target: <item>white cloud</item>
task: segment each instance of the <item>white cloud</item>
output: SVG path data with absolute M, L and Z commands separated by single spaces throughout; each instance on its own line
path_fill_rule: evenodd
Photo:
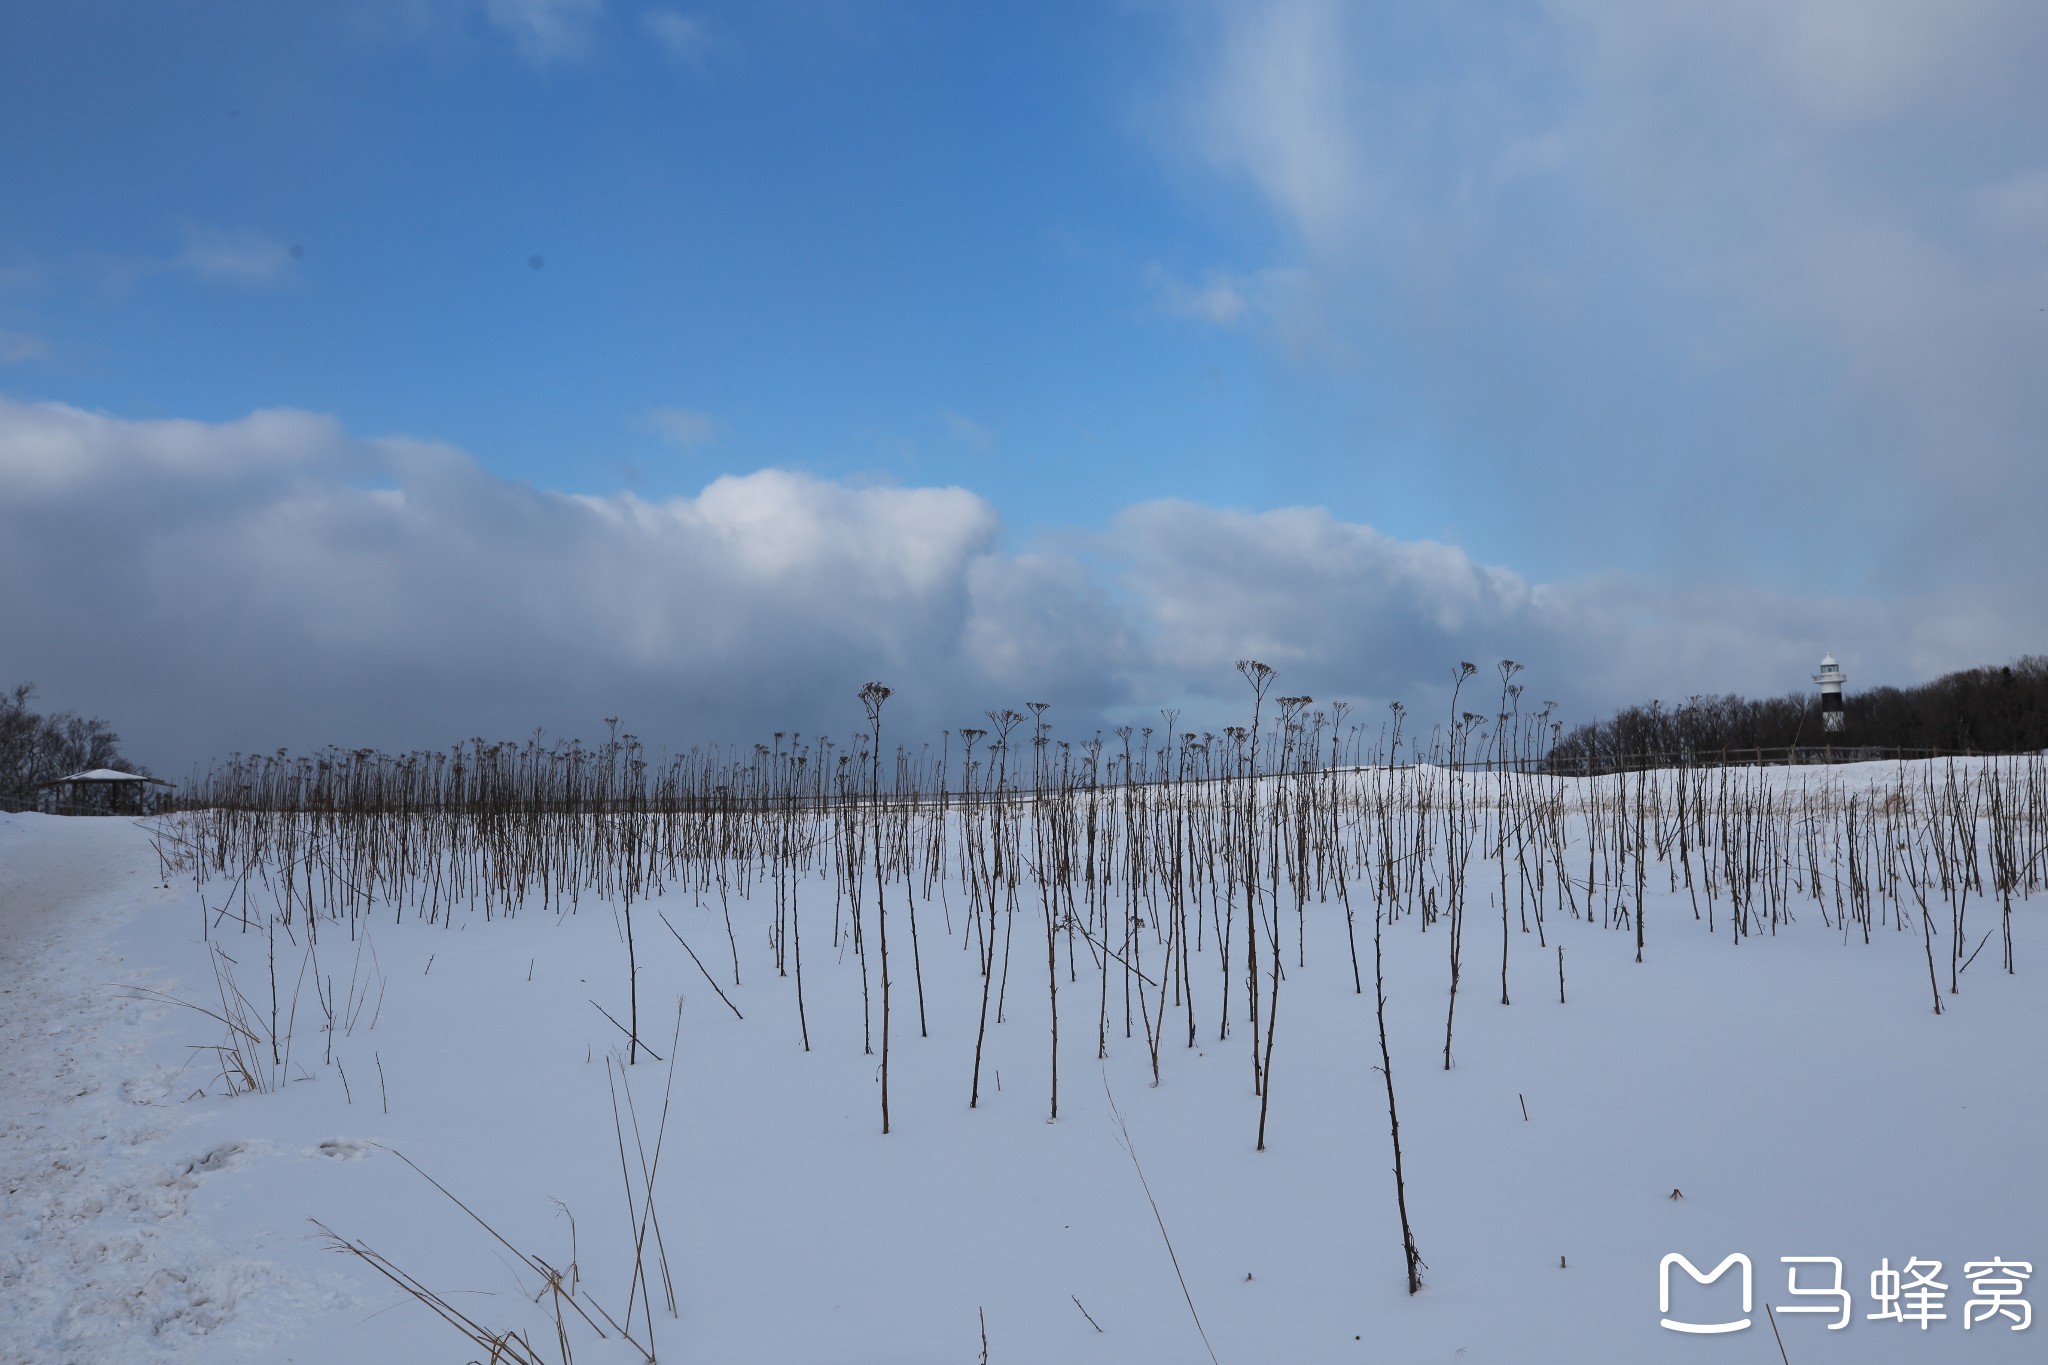
M 2038 248 L 2048 230 L 2037 130 L 2048 115 L 2048 9 L 2022 0 L 1685 0 L 1648 6 L 1560 0 L 1511 14 L 1343 5 L 1333 0 L 1249 0 L 1192 10 L 1173 118 L 1153 121 L 1165 157 L 1202 187 L 1249 188 L 1262 224 L 1241 236 L 1270 263 L 1191 279 L 1154 270 L 1149 279 L 1163 312 L 1246 330 L 1295 356 L 1363 377 L 1359 408 L 1379 439 L 1475 453 L 1478 477 L 1502 479 L 1503 521 L 1559 516 L 1629 479 L 1652 478 L 1655 501 L 1682 491 L 1687 512 L 1666 536 L 1641 536 L 1639 517 L 1616 529 L 1634 562 L 1779 546 L 1811 571 L 1930 579 L 2037 574 L 2046 560 L 2026 509 L 2048 498 L 2048 464 L 2036 456 L 2048 395 L 2036 374 L 2048 273 Z M 1424 496 L 1465 497 L 1445 480 Z
M 1224 272 L 1210 271 L 1199 284 L 1183 280 L 1155 264 L 1146 271 L 1145 278 L 1163 308 L 1171 315 L 1203 322 L 1225 329 L 1231 328 L 1243 319 L 1251 306 L 1244 283 Z
M 1403 540 L 1309 507 L 1250 514 L 1170 501 L 1130 507 L 1102 532 L 1011 550 L 993 506 L 964 488 L 859 487 L 775 469 L 722 477 L 690 498 L 548 492 L 492 475 L 461 450 L 423 440 L 350 438 L 330 417 L 279 409 L 228 422 L 130 421 L 52 403 L 0 402 L 0 581 L 33 586 L 0 596 L 5 666 L 65 705 L 108 716 L 139 760 L 173 772 L 210 755 L 278 747 L 442 745 L 471 735 L 594 734 L 601 716 L 618 715 L 656 745 L 756 739 L 776 729 L 842 733 L 860 724 L 856 688 L 875 677 L 898 689 L 891 713 L 912 742 L 1000 707 L 1047 699 L 1062 739 L 1178 704 L 1198 730 L 1240 719 L 1235 659 L 1256 656 L 1279 668 L 1288 691 L 1375 704 L 1402 698 L 1420 715 L 1441 704 L 1456 661 L 1522 660 L 1532 696 L 1560 698 L 1579 715 L 1621 702 L 1727 690 L 1772 694 L 1800 684 L 1823 648 L 1835 650 L 1863 680 L 1910 682 L 1947 668 L 1997 661 L 2036 645 L 2048 611 L 2018 588 L 2000 597 L 1930 591 L 1910 598 L 1812 598 L 1708 583 L 1681 589 L 1633 576 L 1544 584 L 1445 544 Z
M 593 30 L 604 9 L 604 0 L 478 0 L 485 19 L 513 41 L 524 58 L 540 67 L 585 56 L 594 44 Z
M 1652 6 L 1617 6 L 1593 0 L 1553 0 L 1548 9 L 1586 51 L 1599 82 L 1657 100 L 1701 95 L 1730 104 L 1764 104 L 1773 115 L 1790 114 L 1832 128 L 1879 124 L 1931 107 L 1946 108 L 2002 97 L 2016 83 L 2034 79 L 2028 51 L 2043 35 L 2043 15 L 2025 0 L 1960 0 L 1933 7 L 1911 0 L 1683 0 Z
M 42 337 L 25 332 L 0 329 L 0 364 L 20 364 L 41 358 L 48 352 L 47 344 Z
M 645 423 L 672 444 L 686 449 L 710 444 L 719 437 L 719 425 L 710 415 L 696 410 L 673 407 L 651 409 L 644 417 Z
M 232 231 L 189 225 L 185 229 L 185 244 L 172 265 L 205 279 L 246 285 L 269 283 L 283 276 L 291 267 L 293 255 L 287 244 L 260 233 L 247 230 Z
M 1373 178 L 1361 139 L 1348 64 L 1350 54 L 1349 7 L 1335 0 L 1276 0 L 1272 3 L 1227 6 L 1191 118 L 1199 151 L 1218 167 L 1255 184 L 1315 250 L 1334 250 L 1357 227 L 1373 197 Z
M 42 501 L 75 503 L 120 488 L 130 493 L 122 515 L 146 517 L 159 498 L 177 490 L 204 493 L 218 489 L 243 498 L 283 477 L 294 477 L 315 471 L 338 473 L 345 469 L 350 446 L 333 418 L 287 409 L 264 410 L 228 423 L 206 423 L 182 419 L 131 422 L 58 403 L 24 403 L 0 398 L 0 480 L 14 496 L 9 501 L 25 511 Z
M 1270 267 L 1248 273 L 1214 269 L 1204 272 L 1198 281 L 1190 281 L 1155 263 L 1145 269 L 1142 277 L 1159 310 L 1168 316 L 1227 330 L 1243 327 L 1267 339 L 1298 358 L 1346 364 L 1352 359 L 1349 345 L 1330 314 L 1312 271 L 1295 267 Z
M 643 25 L 648 33 L 669 58 L 683 65 L 693 67 L 702 65 L 710 53 L 712 41 L 708 27 L 701 18 L 668 8 L 655 8 L 647 11 L 643 17 Z
M 177 764 L 208 753 L 325 743 L 436 744 L 475 733 L 588 732 L 598 716 L 622 713 L 680 743 L 858 718 L 852 692 L 870 676 L 914 685 L 934 719 L 945 701 L 999 690 L 961 649 L 972 564 L 993 555 L 998 521 L 984 501 L 960 489 L 850 487 L 773 469 L 719 479 L 694 497 L 649 501 L 627 493 L 569 496 L 493 477 L 460 451 L 421 441 L 348 439 L 324 416 L 275 411 L 224 424 L 117 420 L 66 405 L 0 402 L 0 547 L 0 579 L 39 586 L 0 598 L 9 667 L 113 716 L 142 752 L 153 746 Z
M 996 446 L 996 433 L 987 425 L 970 417 L 955 412 L 947 411 L 939 414 L 949 435 L 957 442 L 980 454 L 986 454 Z
M 2048 165 L 2018 172 L 1982 186 L 1970 196 L 1971 208 L 1981 225 L 1991 232 L 2029 244 L 2048 242 Z
M 1054 696 L 1065 705 L 1055 721 L 1065 739 L 1081 725 L 1100 722 L 1100 709 L 1129 699 L 1126 675 L 1141 663 L 1132 623 L 1114 602 L 1111 588 L 1073 556 L 1052 552 L 1025 552 L 1014 556 L 985 556 L 969 565 L 968 588 L 971 606 L 960 645 L 980 676 L 1009 683 L 1011 692 L 1031 692 L 1031 697 L 992 698 L 995 705 Z M 1070 721 L 1066 711 L 1082 708 Z
M 1724 583 L 1677 584 L 1619 572 L 1574 582 L 1540 583 L 1443 543 L 1402 540 L 1308 507 L 1253 514 L 1161 501 L 1127 509 L 1105 539 L 1121 591 L 1133 602 L 1127 624 L 1138 643 L 1126 663 L 1137 697 L 1238 699 L 1234 660 L 1252 656 L 1279 668 L 1289 690 L 1381 705 L 1403 699 L 1417 716 L 1437 714 L 1457 661 L 1518 660 L 1532 698 L 1558 699 L 1577 720 L 1618 704 L 1734 691 L 1766 697 L 1801 688 L 1824 649 L 1855 659 L 1864 684 L 1915 682 L 1955 668 L 2000 661 L 2034 648 L 2048 611 L 2025 593 L 1922 592 L 1891 599 L 1797 594 Z

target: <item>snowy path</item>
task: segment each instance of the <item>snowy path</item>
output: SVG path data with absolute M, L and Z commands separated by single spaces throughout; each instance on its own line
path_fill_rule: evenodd
M 153 975 L 124 963 L 119 934 L 138 913 L 189 911 L 192 897 L 155 886 L 156 857 L 143 830 L 124 820 L 0 814 L 0 1182 L 0 1358 L 8 1362 L 162 1361 L 239 1353 L 267 1334 L 261 1315 L 244 1312 L 254 1291 L 276 1279 L 270 1265 L 229 1255 L 189 1214 L 195 1189 L 244 1158 L 243 1143 L 205 1144 L 186 1131 L 198 1116 L 176 1105 L 190 1083 L 160 1061 L 176 1008 L 137 998 L 123 986 L 154 983 Z M 267 1306 L 281 1306 L 297 1294 L 274 1294 Z

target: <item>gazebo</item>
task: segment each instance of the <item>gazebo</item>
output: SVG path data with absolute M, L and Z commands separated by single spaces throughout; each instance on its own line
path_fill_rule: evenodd
M 37 790 L 64 791 L 69 797 L 60 804 L 60 810 L 68 809 L 71 813 L 98 813 L 111 814 L 121 812 L 146 813 L 154 804 L 152 786 L 168 789 L 174 785 L 162 779 L 105 768 L 99 768 L 37 783 Z

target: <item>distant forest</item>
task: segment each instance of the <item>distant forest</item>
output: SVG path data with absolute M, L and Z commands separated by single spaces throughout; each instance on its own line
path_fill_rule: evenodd
M 1551 767 L 1567 772 L 1629 763 L 1704 761 L 1741 757 L 1741 752 L 1833 749 L 1839 757 L 1855 751 L 1946 753 L 2008 753 L 2048 750 L 2048 655 L 2027 655 L 2007 665 L 1958 671 L 1913 688 L 1878 687 L 1844 690 L 1845 729 L 1836 736 L 1823 733 L 1816 689 L 1772 699 L 1696 696 L 1673 708 L 1659 702 L 1629 707 L 1607 720 L 1582 725 L 1564 735 L 1551 750 Z

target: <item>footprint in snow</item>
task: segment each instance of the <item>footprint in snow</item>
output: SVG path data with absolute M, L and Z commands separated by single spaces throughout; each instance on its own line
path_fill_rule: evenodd
M 350 1138 L 331 1138 L 319 1142 L 316 1155 L 339 1160 L 363 1159 L 371 1154 L 374 1144 L 367 1140 Z
M 201 1156 L 191 1160 L 182 1167 L 180 1174 L 190 1176 L 235 1168 L 243 1163 L 252 1152 L 252 1144 L 237 1140 L 223 1143 Z

